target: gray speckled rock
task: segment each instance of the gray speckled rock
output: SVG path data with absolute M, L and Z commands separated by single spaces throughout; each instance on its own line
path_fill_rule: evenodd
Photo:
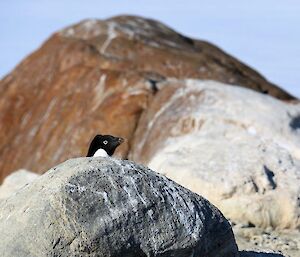
M 52 169 L 48 172 L 20 190 L 14 195 L 0 204 L 0 253 L 1 257 L 46 256 L 120 256 L 125 257 L 136 256 L 178 256 L 182 257 L 189 256 L 225 256 L 238 256 L 237 248 L 230 224 L 216 208 L 203 198 L 182 187 L 174 182 L 150 170 L 131 162 L 99 157 L 100 158 L 81 158 L 70 160 Z

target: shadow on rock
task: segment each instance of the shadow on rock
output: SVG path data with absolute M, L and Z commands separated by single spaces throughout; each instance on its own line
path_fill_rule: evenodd
M 241 251 L 239 252 L 240 256 L 241 257 L 283 257 L 285 256 L 279 253 L 265 252 L 248 251 Z

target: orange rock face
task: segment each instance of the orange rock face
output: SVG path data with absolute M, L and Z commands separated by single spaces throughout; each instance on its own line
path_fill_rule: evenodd
M 293 100 L 292 96 L 264 79 L 261 75 L 209 43 L 184 37 L 159 22 L 138 17 L 122 16 L 106 20 L 87 20 L 56 33 L 39 49 L 28 57 L 0 82 L 0 182 L 7 175 L 16 169 L 23 168 L 40 173 L 68 158 L 80 156 L 85 156 L 89 142 L 94 135 L 100 133 L 107 133 L 127 138 L 127 142 L 118 149 L 118 156 L 126 157 L 131 146 L 131 141 L 138 125 L 140 116 L 154 98 L 156 93 L 164 83 L 158 83 L 168 77 L 210 79 L 251 88 L 262 93 L 266 93 L 283 100 Z

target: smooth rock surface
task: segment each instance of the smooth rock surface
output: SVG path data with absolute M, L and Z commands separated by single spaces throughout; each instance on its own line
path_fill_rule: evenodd
M 262 93 L 271 95 L 288 101 L 294 98 L 265 79 L 258 73 L 216 47 L 206 42 L 188 38 L 156 21 L 130 16 L 120 16 L 105 20 L 86 20 L 57 32 L 36 51 L 28 57 L 8 75 L 0 81 L 0 180 L 15 170 L 22 168 L 42 173 L 51 167 L 69 158 L 85 155 L 90 141 L 96 134 L 111 134 L 127 138 L 127 142 L 119 148 L 117 154 L 126 157 L 141 114 L 147 107 L 160 89 L 160 84 L 166 77 L 211 79 L 250 88 Z
M 237 249 L 230 224 L 217 209 L 202 197 L 184 188 L 163 176 L 132 162 L 99 157 L 97 158 L 81 158 L 70 160 L 54 168 L 17 192 L 17 193 L 0 204 L 0 253 L 2 257 L 49 256 L 106 256 L 124 256 L 128 257 L 149 256 L 172 256 L 189 257 L 216 256 L 223 257 L 238 256 Z
M 185 81 L 172 81 L 172 87 L 167 84 L 160 91 L 140 120 L 133 142 L 130 158 L 164 174 L 170 178 L 205 197 L 219 208 L 226 216 L 235 222 L 245 224 L 249 223 L 259 227 L 287 228 L 300 229 L 300 127 L 297 121 L 300 116 L 300 104 L 291 104 L 280 101 L 272 97 L 259 94 L 251 90 L 235 87 L 211 81 L 183 80 Z
M 13 194 L 21 188 L 27 184 L 30 183 L 36 179 L 39 175 L 35 173 L 25 170 L 18 170 L 7 176 L 3 182 L 0 186 L 0 200 L 7 198 Z

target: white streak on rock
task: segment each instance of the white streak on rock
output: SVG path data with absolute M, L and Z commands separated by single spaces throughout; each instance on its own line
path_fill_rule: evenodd
M 112 41 L 113 39 L 117 37 L 117 34 L 115 30 L 115 23 L 113 22 L 111 22 L 106 25 L 108 26 L 107 33 L 107 38 L 100 49 L 100 53 L 104 55 L 109 45 Z
M 97 84 L 94 88 L 94 92 L 93 104 L 94 102 L 92 109 L 94 111 L 100 106 L 102 102 L 105 97 L 105 88 L 106 74 L 102 74 L 100 78 L 98 83 Z

